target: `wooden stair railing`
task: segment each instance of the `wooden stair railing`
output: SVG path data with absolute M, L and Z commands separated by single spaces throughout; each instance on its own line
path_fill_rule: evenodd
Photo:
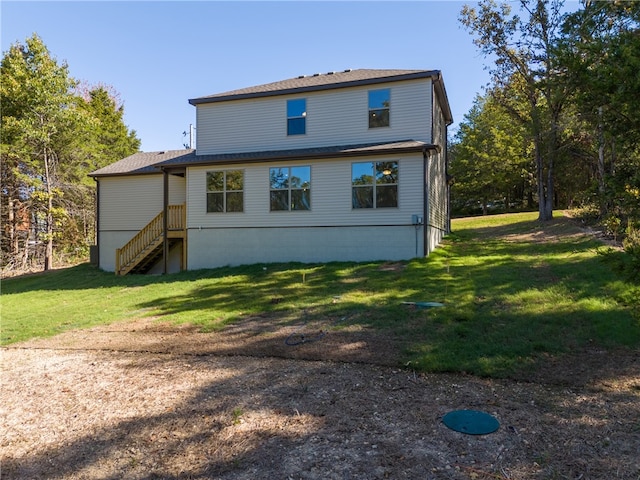
M 149 255 L 152 254 L 157 247 L 162 244 L 164 237 L 163 233 L 164 214 L 161 212 L 153 219 L 129 241 L 121 248 L 116 249 L 116 265 L 115 271 L 117 275 L 125 275 L 131 271 Z M 186 227 L 186 210 L 185 205 L 170 205 L 168 208 L 168 222 L 167 227 L 169 231 L 184 231 Z

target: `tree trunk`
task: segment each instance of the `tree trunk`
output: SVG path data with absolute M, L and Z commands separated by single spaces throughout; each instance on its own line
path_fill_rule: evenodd
M 605 152 L 604 129 L 602 121 L 602 115 L 603 109 L 599 106 L 598 113 L 599 111 L 598 140 L 599 145 L 598 152 L 598 191 L 600 212 L 600 216 L 604 218 L 606 215 L 608 209 L 605 194 Z
M 7 203 L 8 223 L 10 247 L 9 248 L 12 259 L 17 257 L 18 253 L 18 240 L 16 224 L 15 213 L 15 207 L 13 199 L 9 198 Z
M 51 181 L 49 163 L 49 155 L 45 147 L 44 154 L 45 178 L 45 185 L 47 196 L 46 227 L 46 244 L 44 262 L 44 270 L 47 271 L 53 269 L 53 195 L 51 185 Z
M 537 188 L 539 208 L 539 221 L 549 221 L 552 217 L 552 197 L 549 191 L 550 182 L 549 181 L 551 172 L 547 171 L 547 176 L 545 176 L 545 160 L 541 151 L 541 140 L 540 135 L 536 135 L 534 142 L 534 152 L 536 164 L 536 170 Z

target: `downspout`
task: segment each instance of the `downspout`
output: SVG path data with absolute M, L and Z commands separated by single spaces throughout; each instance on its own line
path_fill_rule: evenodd
M 95 253 L 97 260 L 97 265 L 100 269 L 100 183 L 97 177 L 92 177 L 96 183 L 96 190 L 95 203 L 96 201 L 95 214 L 96 216 L 94 228 L 95 228 Z
M 446 207 L 447 211 L 446 224 L 446 234 L 451 234 L 451 178 L 449 172 L 449 159 L 448 136 L 448 128 L 449 124 L 445 124 L 445 150 L 444 154 L 445 158 L 445 171 L 446 193 Z
M 427 149 L 425 148 L 423 151 L 424 196 L 423 226 L 424 237 L 423 248 L 425 257 L 429 255 L 430 247 L 430 222 L 429 218 L 430 212 L 430 201 L 429 197 L 430 193 L 430 187 L 429 183 L 430 173 L 430 165 L 428 159 Z
M 162 169 L 163 173 L 163 274 L 167 275 L 168 271 L 169 243 L 168 240 L 168 213 L 169 197 L 168 193 L 169 181 L 169 176 L 168 172 L 164 169 Z

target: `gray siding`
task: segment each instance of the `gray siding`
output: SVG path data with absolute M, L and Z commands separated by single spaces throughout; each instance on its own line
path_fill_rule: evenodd
M 114 231 L 139 230 L 163 210 L 163 175 L 153 175 L 106 177 L 100 179 L 100 219 L 99 223 L 101 231 Z M 170 204 L 183 204 L 186 200 L 186 184 L 184 179 L 176 176 L 170 176 L 169 190 L 170 194 L 169 200 Z
M 306 262 L 392 260 L 408 259 L 423 255 L 423 229 L 417 229 L 411 224 L 413 214 L 423 215 L 423 157 L 419 154 L 385 158 L 353 159 L 358 162 L 365 161 L 397 160 L 399 169 L 398 208 L 372 209 L 353 209 L 351 195 L 351 160 L 328 160 L 292 163 L 311 166 L 311 210 L 299 212 L 269 212 L 269 167 L 279 165 L 274 163 L 247 165 L 242 168 L 245 174 L 244 213 L 206 213 L 206 172 L 215 168 L 205 167 L 190 168 L 187 175 L 188 195 L 188 269 L 195 269 L 231 265 L 295 261 Z M 229 170 L 240 167 L 228 166 Z
M 301 95 L 289 95 L 198 105 L 196 113 L 197 119 L 197 154 L 230 153 L 327 146 L 410 139 L 431 142 L 431 79 L 423 79 L 377 85 L 373 87 L 359 87 L 334 90 L 326 92 L 311 92 Z M 368 129 L 368 90 L 382 88 L 391 88 L 390 127 Z M 288 136 L 286 132 L 286 100 L 296 98 L 307 98 L 306 135 Z
M 429 196 L 428 201 L 427 250 L 429 254 L 440 242 L 447 232 L 448 226 L 448 213 L 447 191 L 448 189 L 446 175 L 446 123 L 442 109 L 437 100 L 434 102 L 433 115 L 433 129 L 434 143 L 443 147 L 440 152 L 433 151 L 428 160 L 429 164 L 427 181 Z
M 108 271 L 115 271 L 115 249 L 122 247 L 157 215 L 163 210 L 163 175 L 153 175 L 123 176 L 100 178 L 99 233 L 99 265 L 101 269 Z M 186 179 L 175 176 L 169 176 L 169 204 L 184 204 L 186 200 Z
M 397 160 L 399 169 L 398 208 L 368 209 L 353 209 L 351 194 L 351 160 L 320 160 L 304 162 L 268 163 L 239 166 L 191 167 L 187 174 L 187 224 L 189 229 L 218 228 L 337 226 L 394 225 L 409 225 L 413 214 L 422 214 L 424 208 L 422 195 L 423 159 L 421 154 L 400 156 L 354 159 L 353 162 Z M 311 211 L 271 212 L 269 208 L 269 168 L 284 165 L 311 165 Z M 245 178 L 244 201 L 244 213 L 206 213 L 206 172 L 214 169 L 244 169 Z
M 193 230 L 189 230 L 188 269 L 212 268 L 231 265 L 296 261 L 306 263 L 343 261 L 404 260 L 420 256 L 423 246 L 421 236 L 411 224 L 406 226 L 318 227 L 288 228 L 250 228 L 238 229 L 230 228 Z

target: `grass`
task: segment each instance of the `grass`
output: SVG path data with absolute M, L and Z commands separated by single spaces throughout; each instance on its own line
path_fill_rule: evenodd
M 384 263 L 272 264 L 194 271 L 166 276 L 115 276 L 85 264 L 63 270 L 6 280 L 2 284 L 2 345 L 18 342 L 34 337 L 49 336 L 71 329 L 156 316 L 163 321 L 196 324 L 206 331 L 214 331 L 248 315 L 267 315 L 271 322 L 298 322 L 302 319 L 348 319 L 335 323 L 334 329 L 352 323 L 404 338 L 406 362 L 419 371 L 460 371 L 489 376 L 504 376 L 529 367 L 543 356 L 593 348 L 637 348 L 640 344 L 640 286 L 624 282 L 598 252 L 600 245 L 590 238 L 574 235 L 575 229 L 565 218 L 543 225 L 530 213 L 453 220 L 453 234 L 427 258 L 389 265 Z M 430 301 L 445 303 L 444 308 L 412 309 L 401 302 Z M 540 241 L 542 233 L 553 236 L 554 241 Z

